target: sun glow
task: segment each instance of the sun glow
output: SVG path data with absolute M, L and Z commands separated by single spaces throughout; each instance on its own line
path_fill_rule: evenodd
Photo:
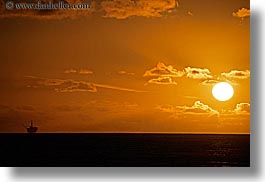
M 212 89 L 212 94 L 214 97 L 216 99 L 220 101 L 226 101 L 232 98 L 232 97 L 234 93 L 234 89 L 233 88 L 229 83 L 225 82 L 221 82 L 214 85 L 214 87 Z

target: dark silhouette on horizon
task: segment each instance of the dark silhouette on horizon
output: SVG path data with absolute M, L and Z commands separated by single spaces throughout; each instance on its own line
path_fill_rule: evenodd
M 36 133 L 38 131 L 38 127 L 34 127 L 33 125 L 33 122 L 32 119 L 29 127 L 23 126 L 26 128 L 28 133 Z

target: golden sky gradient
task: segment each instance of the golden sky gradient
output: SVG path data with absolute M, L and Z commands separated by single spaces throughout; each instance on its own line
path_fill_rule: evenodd
M 35 11 L 31 10 L 5 10 L 4 5 L 5 1 L 0 0 L 0 54 L 0 78 L 1 82 L 0 95 L 0 132 L 24 132 L 23 124 L 27 124 L 31 119 L 39 126 L 39 132 L 162 132 L 215 133 L 250 133 L 250 28 L 249 19 L 250 13 L 249 0 L 183 0 L 179 1 L 171 0 L 117 0 L 85 1 L 91 3 L 90 11 L 78 10 Z M 234 87 L 234 96 L 230 100 L 223 102 L 216 100 L 212 95 L 212 87 L 219 82 L 228 82 Z M 69 3 L 82 2 L 69 0 Z

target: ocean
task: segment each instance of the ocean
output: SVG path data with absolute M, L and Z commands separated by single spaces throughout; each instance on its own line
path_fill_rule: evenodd
M 170 134 L 108 134 L 104 133 L 90 134 L 50 134 L 46 133 L 26 134 L 0 134 L 0 166 L 20 167 L 27 166 L 52 166 L 57 167 L 66 166 L 111 167 L 109 166 L 118 167 L 250 167 L 250 135 L 238 134 Z

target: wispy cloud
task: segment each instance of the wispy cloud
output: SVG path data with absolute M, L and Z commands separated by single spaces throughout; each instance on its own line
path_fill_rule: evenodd
M 189 11 L 186 13 L 190 16 L 194 16 L 193 12 Z
M 232 13 L 233 16 L 236 17 L 243 19 L 243 18 L 251 16 L 250 15 L 250 9 L 242 8 L 237 11 Z
M 97 92 L 97 88 L 103 88 L 115 90 L 131 92 L 146 92 L 144 91 L 135 89 L 127 88 L 116 86 L 105 84 L 91 83 L 93 82 L 78 81 L 70 79 L 58 79 L 40 78 L 32 76 L 27 76 L 27 86 L 31 88 L 46 88 L 54 90 L 57 92 Z
M 70 68 L 72 69 L 67 69 L 63 72 L 66 74 L 79 74 L 84 75 L 93 74 L 93 71 L 86 69 L 78 69 L 80 70 L 76 69 Z
M 221 74 L 221 75 L 227 77 L 225 78 L 238 79 L 246 79 L 250 77 L 250 71 L 248 70 L 243 71 L 237 70 L 233 70 L 227 73 L 226 72 L 222 73 Z
M 135 75 L 135 73 L 126 71 L 125 70 L 121 70 L 117 72 L 117 74 L 122 75 L 126 75 L 131 76 Z
M 152 84 L 167 85 L 177 85 L 177 84 L 171 77 L 165 76 L 160 76 L 162 77 L 154 78 L 153 78 L 149 80 L 148 81 L 146 84 L 146 85 L 148 84 Z
M 97 90 L 94 84 L 92 83 L 81 81 L 77 81 L 70 79 L 56 79 L 42 78 L 31 76 L 27 76 L 27 85 L 28 87 L 37 88 L 46 88 L 55 90 L 57 92 L 97 92 Z
M 240 103 L 236 105 L 235 111 L 238 113 L 250 113 L 250 104 L 248 103 Z
M 32 112 L 36 110 L 35 107 L 34 107 L 30 105 L 18 105 L 15 109 L 22 111 L 25 111 Z
M 141 90 L 133 89 L 121 87 L 115 86 L 104 84 L 93 84 L 97 87 L 109 89 L 117 90 L 131 92 L 136 92 L 140 93 L 143 92 L 147 92 L 143 90 Z
M 231 109 L 229 110 L 225 110 L 224 108 L 221 112 L 221 115 L 226 117 L 227 118 L 236 118 L 241 115 L 245 116 L 249 116 L 250 114 L 250 104 L 245 102 L 246 103 L 240 103 L 236 104 L 235 108 L 231 110 Z
M 208 86 L 212 86 L 218 83 L 222 82 L 226 82 L 230 84 L 235 86 L 239 84 L 233 80 L 227 78 L 223 76 L 215 76 L 212 78 L 206 79 L 201 82 L 200 85 Z
M 81 81 L 67 80 L 66 80 L 60 85 L 57 86 L 59 87 L 54 88 L 55 91 L 60 92 L 97 92 L 97 88 L 96 87 L 93 83 L 89 83 Z
M 208 79 L 210 80 L 205 80 L 200 83 L 202 85 L 208 85 L 212 86 L 220 82 L 222 82 L 214 79 Z
M 195 101 L 193 105 L 194 106 L 189 107 L 191 106 L 176 106 L 176 108 L 181 109 L 185 112 L 200 113 L 218 114 L 219 114 L 219 112 L 213 109 L 207 105 L 202 103 L 201 101 Z
M 205 114 L 210 116 L 214 115 L 218 115 L 219 113 L 219 112 L 213 109 L 207 105 L 202 103 L 201 101 L 195 101 L 193 105 L 191 106 L 174 106 L 170 105 L 160 106 L 157 107 L 158 109 L 164 112 L 167 112 L 179 115 L 180 114 L 200 114 L 198 115 Z

